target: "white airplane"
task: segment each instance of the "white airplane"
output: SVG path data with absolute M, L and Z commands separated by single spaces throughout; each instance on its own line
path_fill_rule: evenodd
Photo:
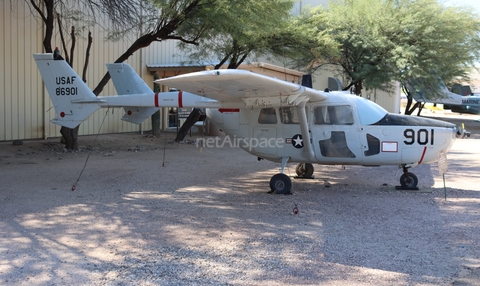
M 122 120 L 140 124 L 160 107 L 189 107 L 206 108 L 209 119 L 228 135 L 231 142 L 259 158 L 281 163 L 281 172 L 273 176 L 270 181 L 271 192 L 287 194 L 291 191 L 292 181 L 284 172 L 287 162 L 297 163 L 296 172 L 299 177 L 311 177 L 314 171 L 313 164 L 378 166 L 383 165 L 399 165 L 403 170 L 399 188 L 417 189 L 418 179 L 409 169 L 417 165 L 435 162 L 450 149 L 457 136 L 461 135 L 454 124 L 432 119 L 388 113 L 385 109 L 367 99 L 341 92 L 322 92 L 296 84 L 242 70 L 214 70 L 198 72 L 158 80 L 158 82 L 182 91 L 154 93 L 129 65 L 124 63 L 106 64 L 119 96 L 96 96 L 64 60 L 54 60 L 52 54 L 33 54 L 55 109 L 56 117 L 51 122 L 73 129 L 100 107 L 122 107 L 126 110 Z
M 435 96 L 426 97 L 425 94 L 429 92 L 429 89 L 421 90 L 416 90 L 412 93 L 412 97 L 418 102 L 443 104 L 445 109 L 450 108 L 452 112 L 461 113 L 476 114 L 480 114 L 480 95 L 473 95 L 463 96 L 459 94 L 454 93 L 448 90 L 446 86 L 442 83 L 439 90 Z

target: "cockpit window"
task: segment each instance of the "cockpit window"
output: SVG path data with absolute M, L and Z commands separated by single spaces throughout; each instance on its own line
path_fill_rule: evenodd
M 299 121 L 297 109 L 296 107 L 280 107 L 279 109 L 281 122 L 284 124 L 299 124 Z
M 359 97 L 355 97 L 358 114 L 360 121 L 361 125 L 369 125 L 379 121 L 388 113 L 385 109 L 367 99 Z
M 354 123 L 353 116 L 353 111 L 350 105 L 339 105 L 337 106 L 320 106 L 314 107 L 314 124 L 319 125 L 351 125 Z
M 275 108 L 262 108 L 259 115 L 258 122 L 260 124 L 276 124 L 277 122 L 277 120 Z

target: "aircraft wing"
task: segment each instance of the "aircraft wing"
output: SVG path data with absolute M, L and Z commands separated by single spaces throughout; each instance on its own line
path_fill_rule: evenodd
M 328 94 L 323 92 L 301 86 L 301 85 L 266 76 L 248 71 L 232 69 L 223 69 L 219 70 L 213 70 L 190 73 L 168 78 L 156 80 L 156 82 L 181 90 L 223 102 L 244 102 L 247 107 L 259 105 L 279 106 L 287 104 L 295 104 L 303 100 L 307 99 L 311 101 L 321 101 L 327 98 Z

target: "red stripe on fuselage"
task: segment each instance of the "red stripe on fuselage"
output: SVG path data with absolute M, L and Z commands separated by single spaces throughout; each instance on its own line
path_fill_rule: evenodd
M 239 112 L 239 109 L 237 108 L 221 108 L 217 110 L 222 113 L 227 112 Z
M 423 161 L 427 148 L 425 145 L 420 161 L 419 160 L 418 164 L 421 164 L 422 160 Z
M 182 91 L 179 91 L 178 96 L 178 105 L 180 108 L 183 107 L 182 96 Z
M 155 93 L 154 100 L 155 107 L 159 107 L 158 93 Z

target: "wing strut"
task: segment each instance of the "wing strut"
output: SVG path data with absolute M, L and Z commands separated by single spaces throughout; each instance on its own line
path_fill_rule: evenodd
M 307 101 L 305 100 L 300 102 L 297 106 L 300 127 L 303 140 L 304 148 L 302 155 L 306 158 L 311 162 L 313 162 L 315 158 L 315 156 L 311 140 L 310 132 L 308 126 L 306 111 L 305 107 Z

